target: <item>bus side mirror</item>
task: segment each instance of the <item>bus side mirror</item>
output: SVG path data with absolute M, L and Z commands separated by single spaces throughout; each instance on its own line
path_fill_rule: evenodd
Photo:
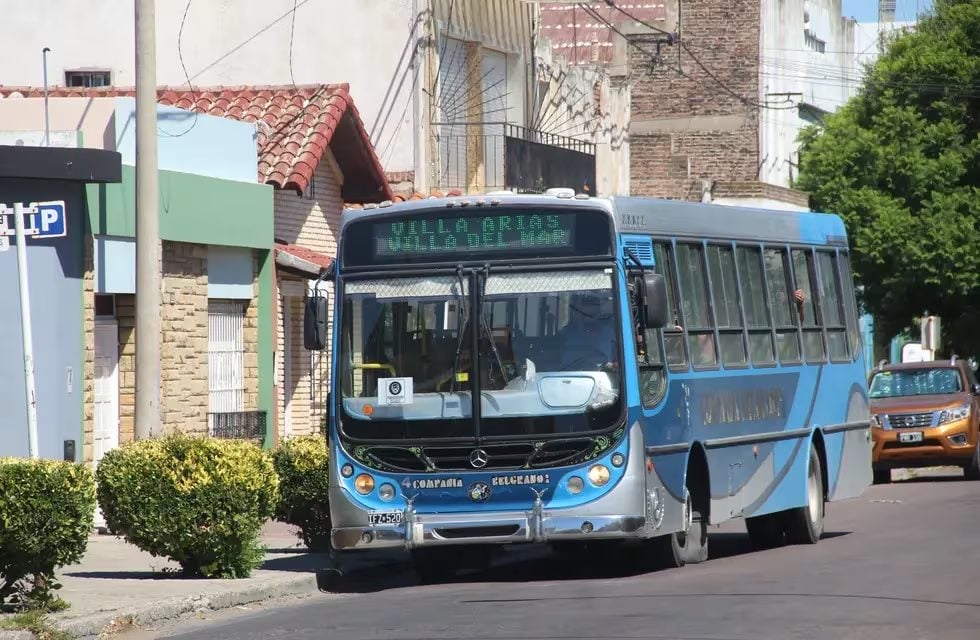
M 327 342 L 328 307 L 328 293 L 316 293 L 306 299 L 304 314 L 304 348 L 311 351 L 321 351 L 326 348 Z
M 651 272 L 645 272 L 643 281 L 644 287 L 644 292 L 643 306 L 646 329 L 657 329 L 664 328 L 668 323 L 668 306 L 666 282 L 663 275 Z

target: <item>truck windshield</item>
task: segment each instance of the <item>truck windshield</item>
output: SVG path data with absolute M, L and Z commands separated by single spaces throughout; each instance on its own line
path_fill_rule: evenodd
M 564 434 L 597 431 L 612 427 L 621 412 L 621 361 L 612 269 L 579 271 L 518 273 L 502 272 L 472 277 L 440 276 L 351 281 L 345 285 L 341 335 L 340 385 L 346 434 L 364 438 L 467 437 L 474 435 L 471 398 L 474 378 L 479 373 L 481 435 Z M 479 287 L 479 310 L 471 309 L 470 287 Z M 478 351 L 473 357 L 473 331 L 477 331 Z M 390 393 L 392 381 L 399 394 Z
M 923 368 L 919 369 L 897 370 L 879 372 L 872 379 L 869 394 L 871 398 L 876 399 L 896 397 L 941 394 L 954 394 L 963 392 L 962 381 L 959 372 L 952 368 Z

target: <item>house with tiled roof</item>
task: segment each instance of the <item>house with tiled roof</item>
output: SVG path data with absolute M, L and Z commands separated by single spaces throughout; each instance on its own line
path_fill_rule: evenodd
M 206 120 L 238 121 L 250 131 L 254 183 L 271 188 L 272 207 L 268 243 L 271 261 L 257 288 L 268 287 L 270 298 L 269 320 L 273 320 L 267 352 L 246 353 L 248 361 L 269 362 L 274 373 L 272 396 L 265 413 L 269 444 L 281 436 L 311 433 L 319 428 L 325 411 L 328 358 L 304 350 L 302 336 L 302 304 L 307 291 L 331 264 L 336 250 L 336 230 L 344 203 L 379 202 L 394 197 L 351 97 L 347 84 L 331 85 L 198 88 L 194 90 L 163 87 L 158 90 L 158 102 L 166 112 L 160 118 L 161 142 L 193 135 L 194 129 Z M 53 110 L 60 108 L 59 101 L 98 101 L 113 97 L 131 96 L 135 91 L 127 88 L 58 88 L 49 91 Z M 0 87 L 0 105 L 19 97 L 35 100 L 42 94 L 38 89 Z
M 265 425 L 274 408 L 273 383 L 273 187 L 258 182 L 254 125 L 159 105 L 157 109 L 159 173 L 160 351 L 159 409 L 163 428 L 197 434 L 240 435 L 266 441 Z M 13 146 L 86 147 L 116 152 L 121 158 L 121 179 L 117 183 L 87 185 L 79 198 L 65 202 L 66 235 L 55 244 L 39 241 L 28 246 L 35 340 L 53 341 L 45 323 L 57 316 L 60 354 L 74 360 L 68 368 L 40 358 L 37 364 L 38 404 L 63 410 L 44 421 L 75 433 L 56 444 L 66 457 L 96 465 L 107 451 L 134 438 L 138 319 L 136 313 L 135 99 L 125 96 L 53 97 L 45 119 L 45 100 L 30 90 L 0 90 L 0 137 Z M 16 278 L 0 264 L 0 281 L 15 282 Z M 77 294 L 59 295 L 67 287 Z

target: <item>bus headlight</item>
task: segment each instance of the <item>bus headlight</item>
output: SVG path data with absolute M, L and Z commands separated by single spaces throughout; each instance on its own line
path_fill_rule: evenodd
M 593 466 L 589 469 L 588 476 L 591 483 L 596 486 L 599 487 L 603 486 L 608 483 L 610 476 L 610 471 L 606 466 L 599 464 Z
M 625 456 L 620 453 L 615 453 L 611 458 L 612 465 L 618 468 L 622 467 L 625 462 Z
M 579 494 L 584 488 L 584 481 L 579 476 L 573 476 L 567 480 L 567 485 L 568 491 L 572 494 Z
M 341 474 L 344 478 L 348 478 L 352 476 L 354 472 L 353 466 L 349 463 L 345 463 L 341 468 Z
M 395 494 L 395 488 L 390 484 L 386 483 L 379 486 L 378 493 L 381 500 L 386 502 L 390 501 L 394 498 Z
M 357 492 L 363 495 L 367 495 L 373 491 L 375 484 L 375 482 L 372 476 L 368 474 L 361 474 L 356 477 L 354 484 Z

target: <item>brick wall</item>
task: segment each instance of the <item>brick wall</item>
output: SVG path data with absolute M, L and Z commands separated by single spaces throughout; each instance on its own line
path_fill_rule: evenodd
M 259 321 L 258 310 L 259 283 L 258 276 L 260 268 L 258 252 L 253 249 L 253 299 L 246 305 L 243 332 L 244 360 L 245 410 L 256 410 L 259 405 L 259 374 L 258 359 L 259 355 L 258 338 L 258 325 Z
M 208 305 L 206 265 L 207 259 L 207 245 L 163 241 L 162 253 L 163 276 L 162 280 L 163 298 L 161 306 L 163 343 L 161 353 L 161 419 L 165 430 L 202 434 L 207 432 L 208 388 Z
M 280 292 L 276 302 L 278 323 L 276 395 L 279 416 L 277 430 L 280 437 L 285 436 L 286 397 L 287 389 L 285 375 L 290 375 L 289 390 L 291 397 L 291 431 L 293 435 L 313 433 L 318 426 L 322 408 L 317 402 L 311 402 L 311 353 L 303 348 L 303 305 L 301 296 L 292 296 L 285 283 L 292 281 L 305 288 L 305 281 L 281 272 L 278 281 Z M 335 256 L 337 245 L 336 238 L 343 206 L 341 191 L 342 177 L 335 165 L 332 156 L 328 154 L 315 170 L 312 195 L 299 196 L 292 192 L 278 190 L 275 194 L 275 236 L 277 240 L 300 245 L 329 256 Z M 287 373 L 285 364 L 286 339 L 290 340 L 292 365 Z M 291 307 L 291 320 L 289 328 L 285 325 L 284 302 Z M 318 385 L 328 384 L 328 376 L 316 381 Z M 333 296 L 331 291 L 330 301 L 332 314 Z M 324 369 L 330 358 L 324 357 Z M 325 399 L 325 392 L 315 394 Z M 329 345 L 324 354 L 329 354 Z
M 756 179 L 759 161 L 758 115 L 760 24 L 760 0 L 687 0 L 681 4 L 681 39 L 686 47 L 661 45 L 662 63 L 650 71 L 651 58 L 631 46 L 629 53 L 630 66 L 639 74 L 632 91 L 631 156 L 631 192 L 636 195 L 700 199 L 700 179 L 739 181 Z M 637 42 L 648 51 L 657 51 L 650 36 L 637 36 Z

